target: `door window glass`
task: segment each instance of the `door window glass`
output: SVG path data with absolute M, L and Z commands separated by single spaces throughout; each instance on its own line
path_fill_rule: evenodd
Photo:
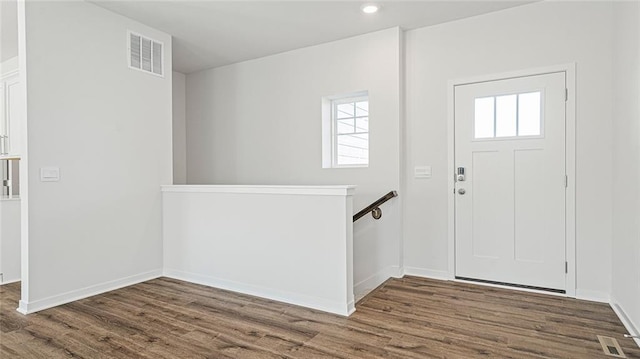
M 479 139 L 510 137 L 540 136 L 542 132 L 541 107 L 541 91 L 536 92 L 532 92 L 477 98 L 475 99 L 474 118 L 474 138 Z

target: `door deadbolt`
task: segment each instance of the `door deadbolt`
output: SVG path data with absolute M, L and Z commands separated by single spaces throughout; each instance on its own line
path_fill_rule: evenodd
M 458 192 L 460 195 L 464 195 L 466 192 L 467 191 L 463 188 L 460 188 L 459 190 L 458 188 Z
M 457 178 L 456 176 L 457 181 L 465 181 L 465 168 L 463 167 L 458 167 L 457 170 Z

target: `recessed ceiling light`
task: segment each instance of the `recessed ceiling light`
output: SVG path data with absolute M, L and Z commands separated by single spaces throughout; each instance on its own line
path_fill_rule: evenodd
M 379 10 L 379 6 L 375 4 L 364 4 L 361 8 L 362 11 L 367 14 L 371 14 L 375 13 Z

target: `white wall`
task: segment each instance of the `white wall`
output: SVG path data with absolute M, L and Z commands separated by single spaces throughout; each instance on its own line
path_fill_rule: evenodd
M 172 88 L 173 120 L 172 132 L 173 164 L 173 184 L 187 184 L 186 143 L 186 80 L 186 76 L 179 72 L 173 71 L 172 77 L 173 83 Z
M 162 265 L 160 185 L 172 182 L 171 117 L 171 37 L 126 18 L 85 2 L 26 2 L 26 57 L 28 136 L 27 164 L 29 173 L 26 203 L 28 214 L 28 251 L 23 254 L 23 292 L 20 311 L 29 312 L 159 275 Z M 127 62 L 127 29 L 164 42 L 165 78 L 129 69 Z M 39 182 L 39 170 L 45 166 L 58 166 L 61 178 L 59 182 Z
M 357 184 L 353 210 L 357 211 L 391 190 L 398 189 L 400 185 L 400 30 L 395 28 L 347 39 L 187 75 L 187 142 L 188 184 L 293 184 L 308 185 Z M 370 102 L 370 164 L 368 168 L 346 169 L 323 169 L 321 145 L 321 97 L 355 92 L 368 89 Z M 356 295 L 375 287 L 390 275 L 397 275 L 400 258 L 400 200 L 395 199 L 382 206 L 385 216 L 378 222 L 367 216 L 354 224 L 354 243 Z
M 404 222 L 404 263 L 412 272 L 445 277 L 448 269 L 447 228 L 447 121 L 447 84 L 448 80 L 577 62 L 577 211 L 577 295 L 607 301 L 611 286 L 611 239 L 612 209 L 611 200 L 612 130 L 611 113 L 612 109 L 611 78 L 612 7 L 610 3 L 568 2 L 542 2 L 435 26 L 409 31 L 405 34 L 406 52 L 406 142 L 403 147 L 407 157 Z M 434 178 L 427 180 L 413 179 L 413 168 L 417 165 L 432 165 Z
M 614 62 L 614 103 L 613 144 L 613 261 L 612 302 L 622 310 L 635 328 L 635 334 L 640 336 L 640 6 L 638 2 L 615 3 Z
M 345 186 L 167 186 L 163 190 L 164 275 L 170 277 L 308 307 L 341 315 L 350 315 L 355 309 L 353 283 L 352 199 L 353 189 Z

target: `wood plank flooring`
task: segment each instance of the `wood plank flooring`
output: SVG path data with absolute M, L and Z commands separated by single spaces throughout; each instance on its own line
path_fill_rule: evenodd
M 19 283 L 0 286 L 0 358 L 337 358 L 606 358 L 595 335 L 605 335 L 617 338 L 628 358 L 640 358 L 640 350 L 632 340 L 623 338 L 625 329 L 608 305 L 552 296 L 412 277 L 390 280 L 358 303 L 356 313 L 346 318 L 272 301 L 165 278 L 157 279 L 25 316 L 16 312 L 20 288 Z

